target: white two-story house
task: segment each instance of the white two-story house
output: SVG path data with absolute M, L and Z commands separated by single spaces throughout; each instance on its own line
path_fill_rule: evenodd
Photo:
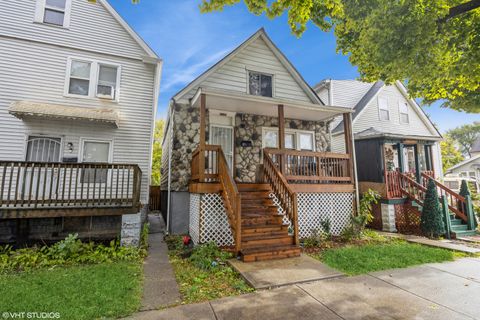
M 142 217 L 146 211 L 151 162 L 152 135 L 159 88 L 162 63 L 153 50 L 132 30 L 106 0 L 25 0 L 21 1 L 2 1 L 0 8 L 0 242 L 21 243 L 41 240 L 54 241 L 76 232 L 80 238 L 109 239 L 121 236 L 123 243 L 135 243 L 139 237 Z

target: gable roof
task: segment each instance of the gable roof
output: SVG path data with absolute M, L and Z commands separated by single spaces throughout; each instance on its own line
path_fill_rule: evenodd
M 463 166 L 478 159 L 480 159 L 480 155 L 475 155 L 477 156 L 472 156 L 472 157 L 461 162 L 451 167 L 446 170 L 446 173 L 450 173 L 453 170 Z M 480 161 L 479 164 L 480 166 Z
M 385 83 L 382 81 L 376 81 L 372 86 L 362 98 L 358 102 L 354 107 L 354 112 L 352 116 L 352 124 L 355 120 L 362 112 L 368 105 L 378 94 L 385 86 Z M 405 87 L 400 81 L 396 81 L 395 85 L 401 92 L 412 107 L 416 109 L 421 119 L 428 128 L 432 131 L 437 133 L 438 137 L 443 137 L 428 117 L 425 112 L 418 104 L 415 100 L 408 97 L 407 91 Z M 338 134 L 342 133 L 344 128 L 342 119 L 338 124 L 332 131 L 333 134 Z
M 241 51 L 259 38 L 262 38 L 270 49 L 280 62 L 289 72 L 313 103 L 317 103 L 325 106 L 325 104 L 308 84 L 298 71 L 288 59 L 273 42 L 267 34 L 263 27 L 261 28 L 227 55 L 204 72 L 182 89 L 174 95 L 172 99 L 178 101 L 186 94 L 219 69 L 234 58 Z
M 150 47 L 133 29 L 120 15 L 109 3 L 107 0 L 97 0 L 125 30 L 142 49 L 147 53 L 148 57 L 160 60 L 159 56 L 153 51 Z M 152 62 L 158 62 L 156 61 L 149 61 Z

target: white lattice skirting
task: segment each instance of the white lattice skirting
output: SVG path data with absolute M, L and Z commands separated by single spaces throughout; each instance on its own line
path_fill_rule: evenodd
M 234 244 L 233 236 L 232 235 L 225 210 L 223 205 L 223 201 L 220 194 L 210 193 L 212 194 L 196 194 L 190 193 L 190 223 L 189 227 L 191 237 L 195 244 L 204 243 L 213 241 L 220 246 L 229 246 Z
M 331 232 L 334 235 L 339 235 L 350 223 L 353 210 L 353 205 L 354 193 L 298 193 L 298 211 L 299 237 L 304 238 L 310 236 L 313 230 L 321 230 L 321 221 L 330 220 Z M 204 243 L 213 241 L 220 246 L 228 246 L 234 244 L 233 238 L 220 194 L 198 194 L 190 193 L 190 220 L 189 227 L 190 235 L 195 244 Z M 278 201 L 272 193 L 271 197 L 274 198 L 274 202 L 278 205 Z M 284 212 L 279 206 L 279 214 Z M 288 223 L 288 218 L 283 220 Z
M 343 230 L 350 224 L 351 218 L 353 211 L 353 207 L 354 193 L 298 193 L 297 197 L 298 205 L 299 238 L 304 238 L 309 236 L 312 234 L 312 230 L 321 230 L 321 221 L 330 220 L 331 232 L 334 235 L 340 235 Z

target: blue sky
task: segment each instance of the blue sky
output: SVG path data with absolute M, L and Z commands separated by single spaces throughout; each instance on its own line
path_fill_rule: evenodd
M 352 79 L 358 77 L 357 69 L 350 64 L 347 57 L 336 53 L 335 37 L 330 33 L 324 33 L 311 24 L 301 38 L 296 38 L 289 30 L 285 15 L 272 21 L 263 16 L 258 17 L 249 13 L 243 3 L 239 5 L 227 8 L 222 12 L 200 14 L 198 7 L 200 0 L 141 0 L 139 5 L 132 5 L 130 0 L 110 0 L 110 2 L 122 16 L 164 60 L 164 64 L 157 117 L 165 117 L 169 99 L 178 91 L 260 28 L 264 27 L 271 38 L 295 66 L 309 84 L 313 85 L 325 78 L 342 79 Z M 480 121 L 480 114 L 468 114 L 442 108 L 437 104 L 424 108 L 442 132 L 462 124 Z

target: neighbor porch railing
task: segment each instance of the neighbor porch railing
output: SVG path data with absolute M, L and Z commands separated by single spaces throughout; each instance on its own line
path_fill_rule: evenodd
M 119 207 L 130 207 L 136 210 L 140 208 L 141 170 L 136 164 L 80 163 L 56 163 L 9 161 L 0 161 L 0 211 L 11 209 L 22 209 L 81 208 Z
M 349 154 L 325 152 L 297 151 L 297 150 L 264 149 L 266 153 L 271 156 L 272 161 L 275 165 L 283 174 L 286 180 L 290 183 L 326 184 L 331 183 L 342 184 L 353 183 L 353 176 L 350 164 L 351 158 Z

